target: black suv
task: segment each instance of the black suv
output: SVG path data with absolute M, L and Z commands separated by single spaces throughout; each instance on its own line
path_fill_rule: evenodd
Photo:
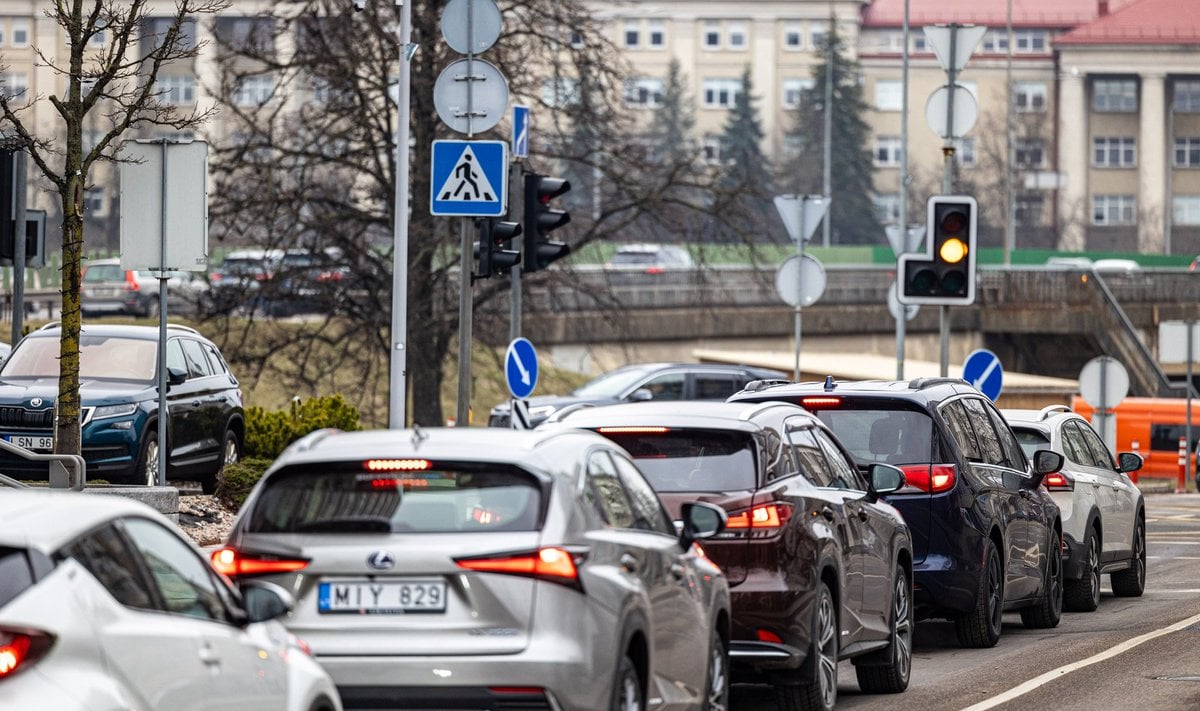
M 621 367 L 603 374 L 585 384 L 566 396 L 537 396 L 528 400 L 531 427 L 535 427 L 556 412 L 570 405 L 608 405 L 624 402 L 675 400 L 723 400 L 745 387 L 747 383 L 757 380 L 775 380 L 785 378 L 786 374 L 780 371 L 749 366 L 708 363 L 645 363 Z M 510 404 L 506 402 L 493 407 L 487 424 L 494 427 L 510 427 Z
M 914 594 L 918 618 L 944 617 L 955 621 L 959 643 L 966 647 L 990 647 L 998 642 L 1003 611 L 1018 608 L 1026 627 L 1047 628 L 1059 624 L 1063 601 L 1062 523 L 1059 510 L 1042 484 L 1043 477 L 1062 468 L 1063 456 L 1049 450 L 1036 450 L 1031 464 L 1005 420 L 989 400 L 962 379 L 923 378 L 910 381 L 835 382 L 830 377 L 823 383 L 755 383 L 729 399 L 740 402 L 781 400 L 802 405 L 823 420 L 863 467 L 875 462 L 893 463 L 905 472 L 907 486 L 887 499 L 903 514 L 912 534 L 914 553 Z
M 83 325 L 80 343 L 80 392 L 82 408 L 82 449 L 89 479 L 106 479 L 113 482 L 156 484 L 158 472 L 158 416 L 157 359 L 159 332 L 157 327 L 115 325 Z M 167 332 L 168 403 L 171 416 L 167 429 L 170 442 L 168 477 L 198 479 L 207 491 L 212 491 L 220 468 L 239 459 L 244 439 L 244 417 L 241 390 L 216 345 L 192 328 L 170 325 Z M 0 367 L 0 438 L 38 453 L 53 449 L 55 403 L 58 393 L 60 328 L 55 323 L 27 335 Z M 46 476 L 46 465 L 0 453 L 0 467 L 10 475 L 26 478 Z

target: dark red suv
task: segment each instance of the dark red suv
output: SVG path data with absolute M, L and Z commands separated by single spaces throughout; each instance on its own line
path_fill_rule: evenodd
M 767 682 L 776 686 L 781 708 L 830 709 L 836 699 L 838 659 L 853 658 L 862 690 L 886 693 L 904 691 L 910 676 L 913 620 L 911 600 L 912 550 L 908 529 L 898 511 L 879 498 L 904 486 L 903 472 L 883 463 L 868 467 L 866 478 L 827 427 L 804 409 L 787 403 L 739 404 L 708 402 L 649 402 L 578 409 L 555 419 L 563 425 L 589 429 L 605 435 L 629 451 L 676 521 L 684 503 L 697 500 L 722 505 L 729 515 L 725 532 L 703 544 L 706 554 L 724 570 L 730 586 L 733 619 L 730 652 L 735 681 Z

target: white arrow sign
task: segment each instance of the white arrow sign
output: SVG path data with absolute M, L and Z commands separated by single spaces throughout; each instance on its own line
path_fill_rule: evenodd
M 923 27 L 928 42 L 933 48 L 939 62 L 945 71 L 961 71 L 987 31 L 987 27 L 980 25 L 932 25 Z M 954 57 L 950 55 L 951 37 L 956 32 Z
M 831 201 L 823 196 L 780 195 L 774 198 L 774 202 L 791 240 L 795 242 L 803 238 L 803 242 L 808 242 L 817 227 L 820 223 Z

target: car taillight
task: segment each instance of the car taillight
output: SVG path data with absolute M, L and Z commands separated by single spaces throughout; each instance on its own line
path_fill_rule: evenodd
M 30 666 L 46 653 L 53 643 L 54 639 L 51 635 L 37 630 L 8 628 L 0 627 L 0 680 L 12 675 Z
M 242 552 L 230 547 L 223 547 L 212 552 L 211 560 L 217 571 L 231 578 L 259 575 L 289 573 L 304 569 L 309 563 L 308 559 L 292 558 L 267 554 L 255 554 Z
M 136 278 L 135 272 L 131 270 L 127 270 L 125 273 L 125 282 L 130 291 L 138 291 L 140 288 Z
M 1056 472 L 1045 475 L 1042 481 L 1043 485 L 1049 490 L 1054 491 L 1073 491 L 1073 480 L 1062 473 Z
M 649 267 L 644 270 L 644 273 L 651 275 L 657 275 L 665 273 L 665 270 L 661 267 Z
M 781 503 L 759 505 L 749 509 L 729 513 L 725 529 L 734 533 L 754 535 L 759 532 L 768 535 L 777 534 L 791 517 L 793 508 L 791 504 Z
M 954 487 L 956 476 L 955 466 L 947 464 L 932 464 L 930 465 L 903 465 L 899 467 L 905 473 L 906 486 L 915 488 L 928 493 L 941 493 L 949 490 Z
M 816 409 L 835 407 L 839 407 L 842 401 L 841 397 L 821 396 L 813 396 L 811 397 L 805 397 L 800 400 L 800 404 L 805 408 Z
M 549 547 L 532 551 L 484 557 L 455 559 L 455 563 L 462 568 L 478 572 L 519 575 L 559 583 L 578 588 L 580 587 L 576 560 L 582 561 L 582 553 L 573 553 L 561 548 Z
M 771 630 L 760 628 L 756 630 L 756 634 L 758 641 L 763 642 L 777 644 L 782 644 L 783 640 L 780 635 Z

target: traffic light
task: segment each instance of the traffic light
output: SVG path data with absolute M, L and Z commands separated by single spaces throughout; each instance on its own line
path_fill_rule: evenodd
M 897 299 L 904 304 L 969 305 L 975 300 L 977 207 L 975 199 L 969 196 L 933 196 L 928 200 L 927 217 L 928 246 L 925 254 L 904 254 L 898 259 L 898 274 L 902 286 Z
M 478 260 L 479 266 L 476 278 L 490 278 L 493 274 L 500 275 L 508 274 L 510 269 L 520 263 L 520 252 L 510 249 L 512 240 L 523 232 L 520 223 L 501 221 L 491 217 L 477 220 L 481 240 L 475 246 L 475 255 Z
M 527 231 L 525 240 L 523 269 L 525 273 L 535 272 L 570 254 L 570 246 L 562 242 L 549 240 L 546 234 L 570 222 L 570 215 L 565 211 L 550 208 L 550 201 L 568 192 L 572 188 L 568 180 L 544 176 L 534 173 L 527 173 L 524 177 L 524 226 Z

